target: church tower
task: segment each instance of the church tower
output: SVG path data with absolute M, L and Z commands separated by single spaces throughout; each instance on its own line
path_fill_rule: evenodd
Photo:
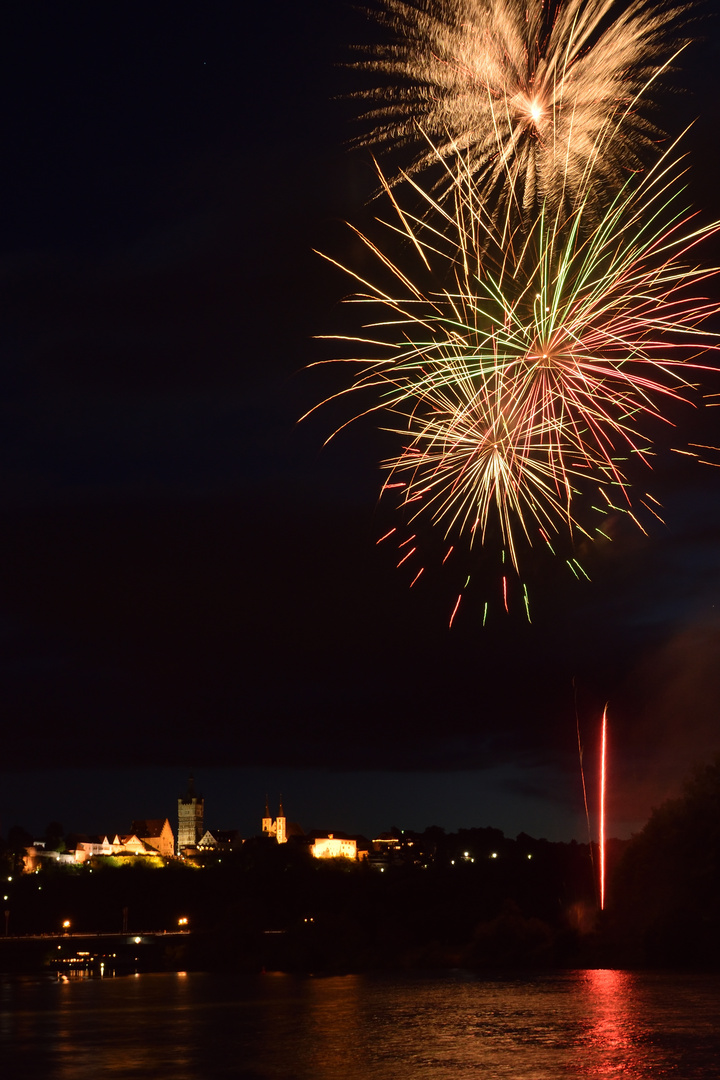
M 276 839 L 278 844 L 287 843 L 287 823 L 282 804 L 282 795 L 280 799 L 278 815 L 276 822 Z
M 262 820 L 262 833 L 265 835 L 271 836 L 275 834 L 275 830 L 273 826 L 273 820 L 270 814 L 268 797 L 266 794 L 265 810 L 265 814 Z
M 193 776 L 189 778 L 187 792 L 185 796 L 178 799 L 178 821 L 177 850 L 178 854 L 186 847 L 195 847 L 204 833 L 203 823 L 204 815 L 204 798 L 195 792 Z
M 278 844 L 287 843 L 287 821 L 283 811 L 282 796 L 280 799 L 278 816 L 274 821 L 270 814 L 268 799 L 266 795 L 265 814 L 262 820 L 262 834 L 265 836 L 274 837 Z

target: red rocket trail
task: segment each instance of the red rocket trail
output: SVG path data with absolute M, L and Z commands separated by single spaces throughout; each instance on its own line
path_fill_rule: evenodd
M 602 724 L 601 747 L 600 794 L 600 852 L 600 910 L 604 910 L 605 896 L 605 799 L 606 777 L 606 745 L 607 723 L 607 705 L 603 713 Z

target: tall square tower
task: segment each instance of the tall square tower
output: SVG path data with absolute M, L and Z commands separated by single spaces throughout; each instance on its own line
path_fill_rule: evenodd
M 204 819 L 204 799 L 202 795 L 198 795 L 195 790 L 193 777 L 190 776 L 186 796 L 178 798 L 178 820 L 177 849 L 178 855 L 184 847 L 195 846 L 204 833 L 203 823 Z

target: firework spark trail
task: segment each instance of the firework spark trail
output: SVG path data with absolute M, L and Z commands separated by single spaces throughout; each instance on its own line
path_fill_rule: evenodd
M 720 306 L 696 291 L 715 271 L 691 263 L 694 247 L 720 227 L 695 225 L 678 204 L 677 186 L 681 165 L 665 157 L 648 174 L 627 182 L 597 223 L 587 222 L 586 200 L 568 217 L 544 206 L 533 229 L 521 236 L 499 237 L 468 168 L 457 169 L 453 208 L 433 198 L 408 178 L 427 206 L 422 218 L 403 211 L 386 185 L 398 222 L 383 223 L 419 261 L 417 284 L 406 258 L 402 267 L 377 243 L 354 230 L 395 284 L 380 287 L 339 263 L 365 290 L 350 300 L 379 309 L 381 316 L 368 324 L 374 336 L 351 340 L 390 352 L 382 359 L 349 358 L 360 370 L 346 393 L 369 389 L 377 398 L 363 412 L 387 411 L 402 421 L 391 428 L 403 441 L 403 450 L 387 462 L 388 486 L 398 490 L 412 526 L 420 516 L 442 530 L 447 540 L 466 534 L 471 548 L 486 541 L 491 521 L 499 526 L 501 542 L 519 573 L 519 541 L 551 543 L 552 535 L 590 535 L 574 513 L 579 493 L 601 489 L 607 509 L 624 510 L 640 525 L 633 509 L 633 492 L 622 458 L 649 463 L 652 444 L 643 422 L 663 420 L 663 401 L 685 399 L 700 368 L 695 353 L 719 347 L 700 326 Z
M 592 844 L 590 814 L 588 802 L 587 791 L 583 761 L 583 749 L 580 728 L 580 720 L 577 702 L 577 689 L 574 677 L 572 681 L 573 686 L 573 690 L 577 737 L 579 761 L 583 798 L 587 827 L 588 841 L 590 849 L 590 855 L 592 860 Z
M 604 200 L 605 190 L 616 191 L 628 173 L 657 156 L 658 131 L 641 108 L 650 86 L 668 69 L 688 42 L 677 37 L 686 5 L 634 0 L 621 11 L 613 0 L 459 0 L 382 0 L 382 9 L 371 13 L 395 36 L 395 43 L 373 48 L 371 57 L 356 66 L 383 76 L 383 85 L 357 93 L 358 98 L 381 102 L 360 118 L 373 125 L 370 132 L 354 141 L 358 144 L 420 145 L 409 169 L 411 174 L 435 163 L 436 153 L 423 145 L 423 135 L 432 138 L 442 159 L 463 156 L 483 197 L 495 196 L 532 212 L 544 202 L 585 195 L 590 185 L 595 198 Z
M 600 872 L 600 911 L 604 910 L 605 902 L 605 806 L 606 784 L 606 761 L 607 739 L 607 704 L 603 713 L 602 722 L 601 745 L 600 790 L 600 838 L 599 842 Z

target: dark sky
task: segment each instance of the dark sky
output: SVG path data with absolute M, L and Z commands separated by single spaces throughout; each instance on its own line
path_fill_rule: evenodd
M 578 583 L 557 563 L 532 565 L 533 622 L 499 613 L 482 629 L 480 604 L 469 601 L 448 631 L 453 592 L 441 573 L 411 591 L 390 550 L 374 543 L 393 520 L 377 503 L 384 438 L 363 422 L 322 448 L 339 414 L 330 408 L 298 426 L 298 417 L 338 383 L 335 374 L 304 371 L 307 364 L 332 355 L 332 345 L 312 338 L 341 326 L 348 283 L 312 252 L 315 247 L 343 258 L 351 244 L 342 220 L 364 221 L 374 182 L 368 153 L 347 150 L 355 105 L 345 98 L 360 76 L 342 67 L 353 45 L 378 35 L 362 14 L 331 0 L 247 6 L 233 2 L 125 4 L 14 3 L 3 10 L 0 135 L 0 388 L 0 829 L 20 823 L 37 830 L 54 817 L 76 830 L 127 829 L 132 818 L 169 814 L 192 769 L 206 797 L 208 824 L 254 832 L 266 789 L 303 825 L 372 832 L 390 826 L 493 826 L 557 839 L 586 836 L 577 745 L 576 706 L 589 774 L 595 772 L 600 713 L 608 701 L 611 726 L 610 830 L 626 836 L 691 768 L 720 749 L 720 474 L 661 454 L 650 487 L 664 504 L 666 523 L 643 536 L 613 522 L 614 540 L 591 556 L 592 582 Z M 669 131 L 700 117 L 686 141 L 693 169 L 690 197 L 712 215 L 717 198 L 718 24 L 713 18 L 672 79 L 679 92 L 663 99 Z M 718 445 L 720 424 L 710 409 L 683 416 L 677 437 Z

